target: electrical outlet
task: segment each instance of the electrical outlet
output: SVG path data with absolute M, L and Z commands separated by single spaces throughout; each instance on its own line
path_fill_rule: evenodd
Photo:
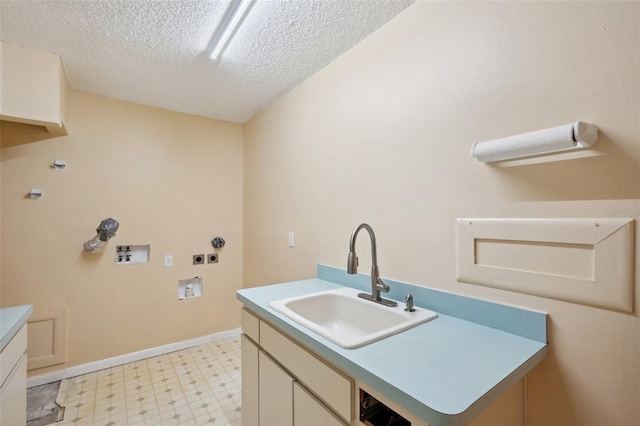
M 197 255 L 193 255 L 193 265 L 197 265 L 204 264 L 205 262 L 205 255 L 203 254 L 195 254 Z
M 172 255 L 165 255 L 164 262 L 164 266 L 167 267 L 172 267 L 172 261 L 173 263 Z
M 219 254 L 215 253 L 213 253 L 207 255 L 207 262 L 210 263 L 218 263 L 219 258 Z

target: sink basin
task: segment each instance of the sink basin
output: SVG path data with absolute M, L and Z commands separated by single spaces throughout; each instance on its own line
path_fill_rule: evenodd
M 357 348 L 382 339 L 431 320 L 437 317 L 437 313 L 424 309 L 415 307 L 415 312 L 405 312 L 403 303 L 399 303 L 397 307 L 389 307 L 365 300 L 357 296 L 360 291 L 348 287 L 274 301 L 268 305 L 282 314 L 342 347 L 349 349 Z

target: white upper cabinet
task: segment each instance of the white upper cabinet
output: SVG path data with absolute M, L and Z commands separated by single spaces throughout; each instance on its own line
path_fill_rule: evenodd
M 50 132 L 63 135 L 67 134 L 64 123 L 67 83 L 60 56 L 23 47 L 12 43 L 0 42 L 1 85 L 0 94 L 0 118 L 3 120 L 42 126 L 46 127 Z

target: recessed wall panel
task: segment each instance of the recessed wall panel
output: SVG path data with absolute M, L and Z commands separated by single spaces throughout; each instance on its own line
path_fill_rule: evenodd
M 562 243 L 487 239 L 475 239 L 475 264 L 489 267 L 509 269 L 549 275 L 554 275 L 589 280 L 594 280 L 594 258 L 595 252 L 594 245 Z
M 33 370 L 59 364 L 66 362 L 67 330 L 67 312 L 65 307 L 60 309 L 35 309 L 33 314 L 28 322 L 28 338 L 27 361 L 27 370 Z
M 629 312 L 633 312 L 633 285 L 634 219 L 591 218 L 563 219 L 500 219 L 466 218 L 457 220 L 456 233 L 456 264 L 458 281 L 491 287 L 607 309 Z

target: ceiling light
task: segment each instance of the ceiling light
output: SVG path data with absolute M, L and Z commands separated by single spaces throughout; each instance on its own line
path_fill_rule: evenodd
M 228 10 L 220 24 L 213 35 L 207 49 L 210 53 L 211 59 L 218 60 L 224 50 L 232 37 L 235 33 L 247 14 L 251 6 L 255 0 L 232 0 Z

